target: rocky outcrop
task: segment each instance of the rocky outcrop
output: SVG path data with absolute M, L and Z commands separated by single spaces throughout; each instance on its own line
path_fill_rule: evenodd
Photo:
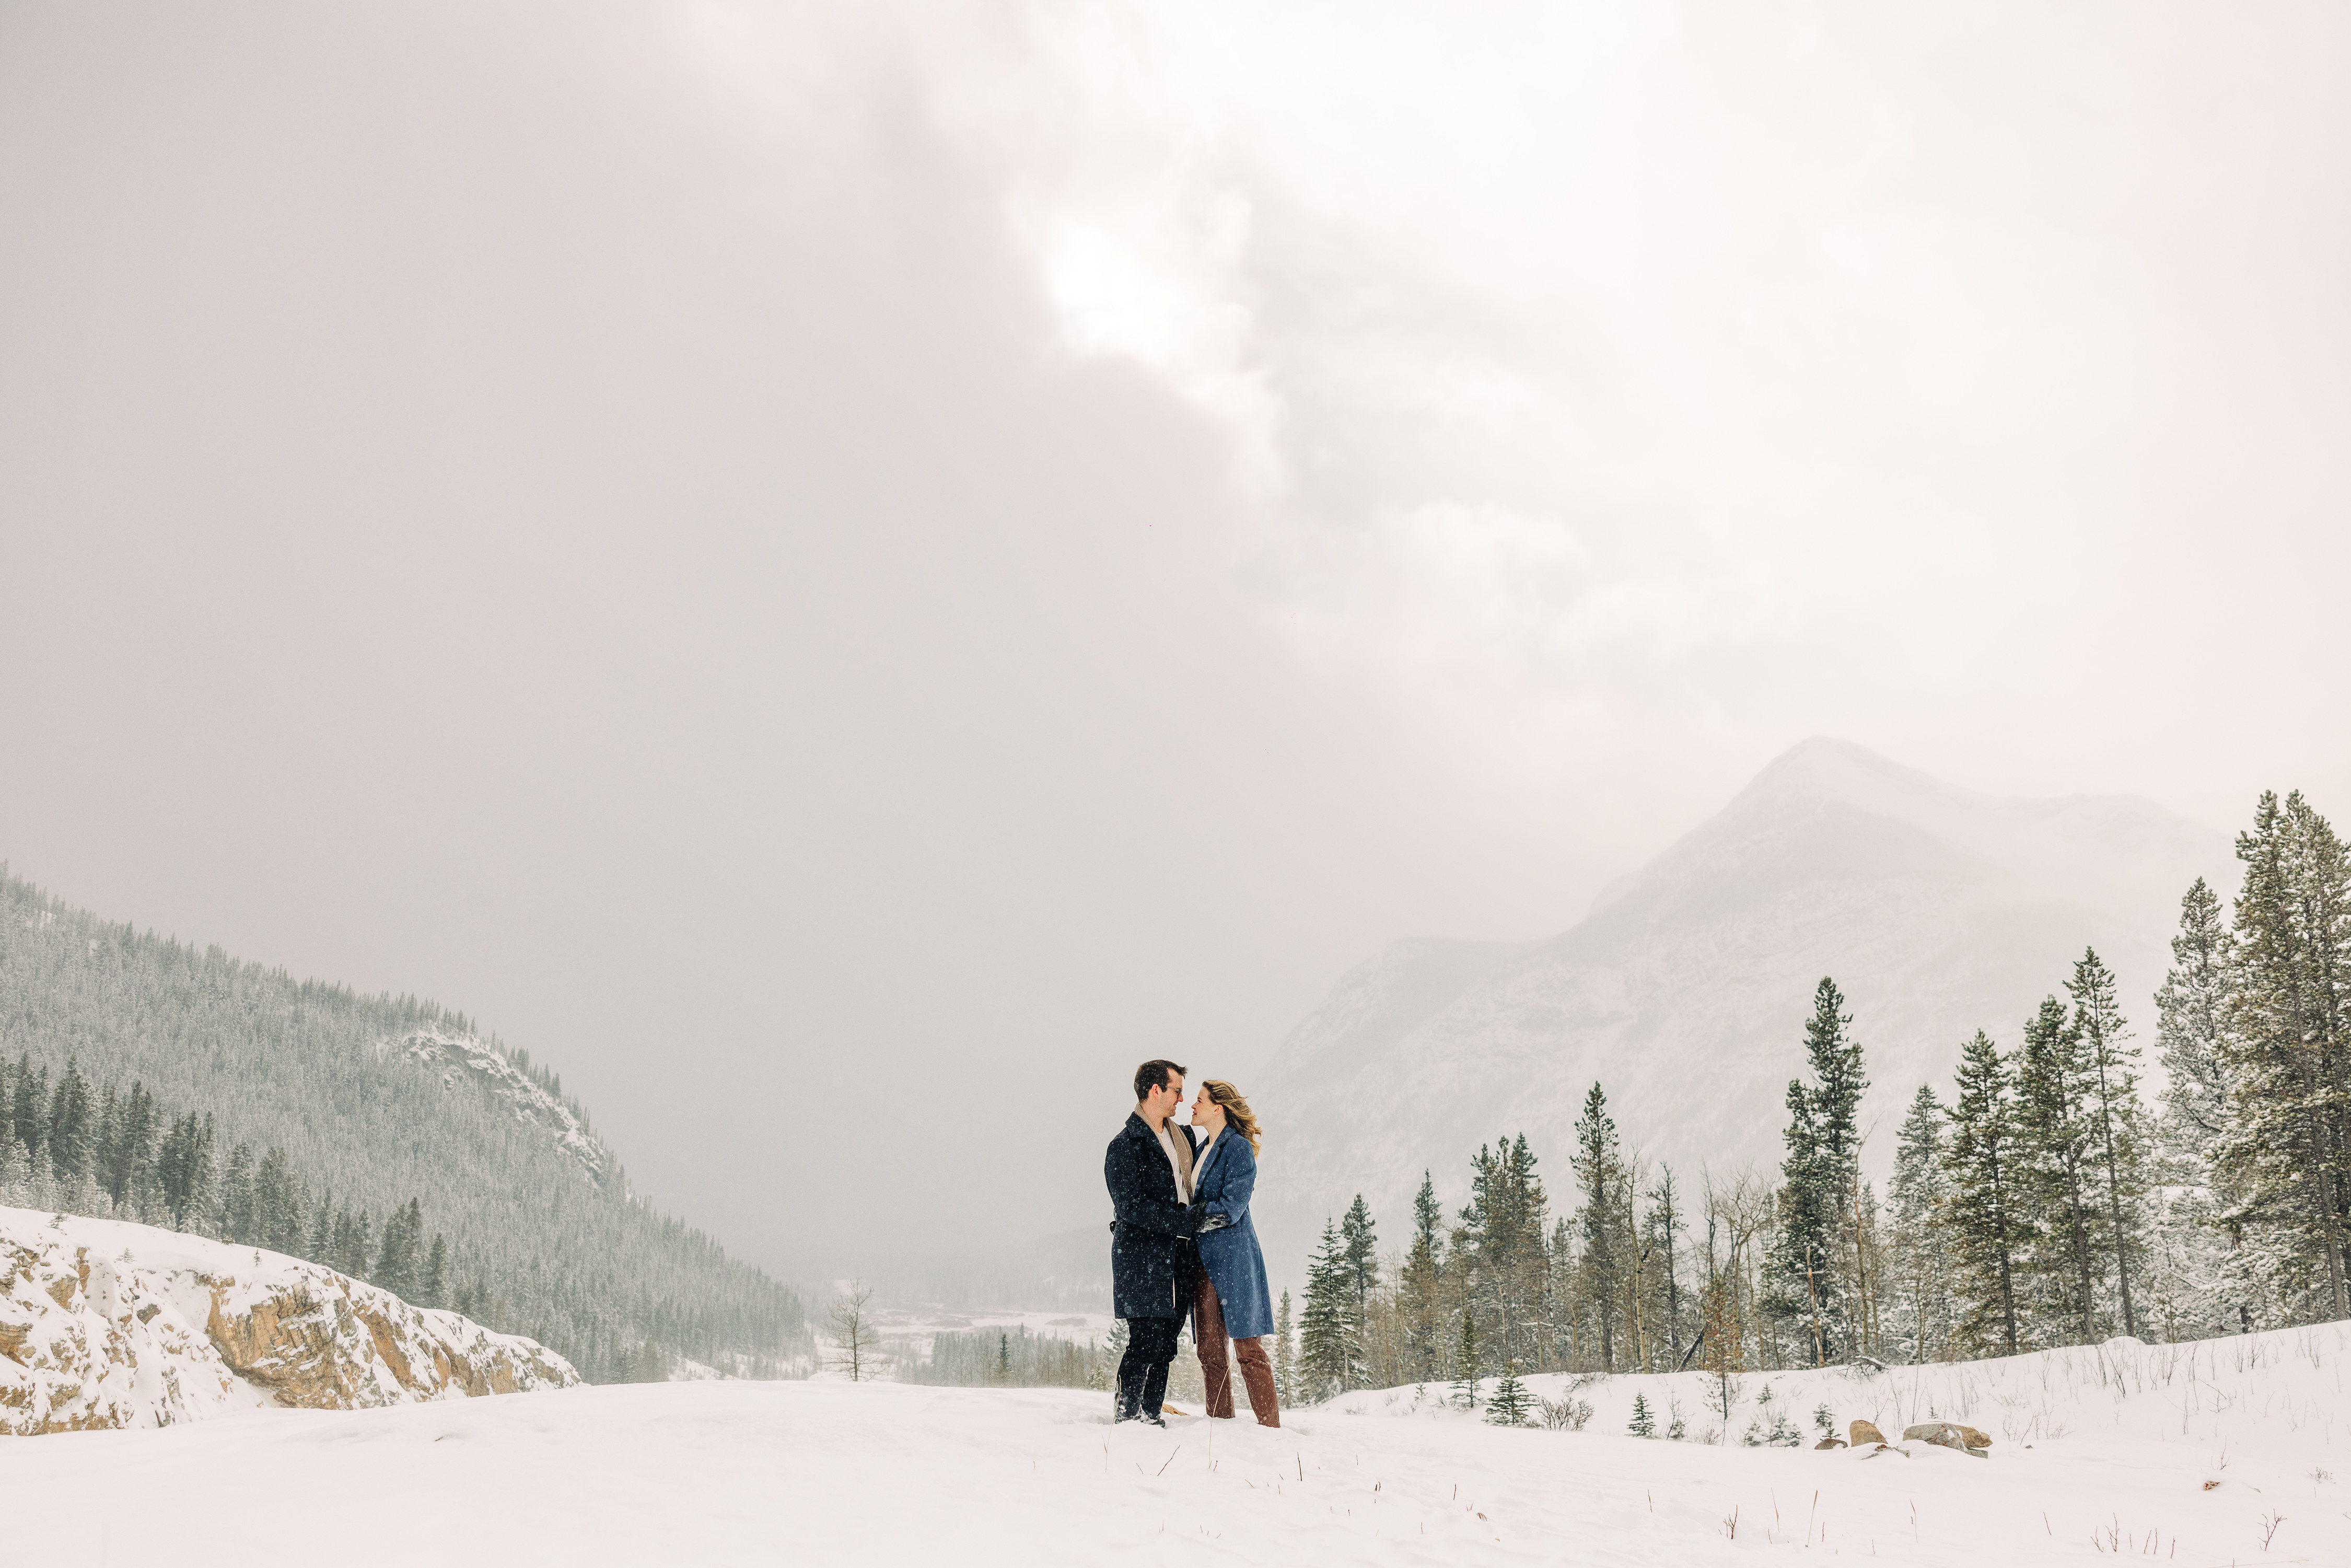
M 1945 1421 L 1935 1421 L 1912 1426 L 1905 1429 L 1904 1440 L 1918 1440 L 1932 1443 L 1981 1458 L 1991 1443 L 1990 1437 L 1977 1429 L 1961 1424 Z
M 545 1132 L 556 1147 L 578 1162 L 585 1176 L 601 1186 L 615 1167 L 609 1151 L 590 1132 L 575 1106 L 532 1078 L 496 1048 L 468 1033 L 447 1033 L 434 1027 L 413 1030 L 395 1043 L 400 1056 L 440 1073 L 444 1088 L 453 1092 L 470 1080 L 518 1123 Z M 381 1042 L 379 1051 L 395 1050 L 394 1041 Z
M 1866 1445 L 1883 1445 L 1886 1441 L 1881 1430 L 1873 1423 L 1865 1419 L 1855 1419 L 1849 1425 L 1849 1439 L 1851 1446 L 1857 1448 Z
M 495 1333 L 456 1313 L 417 1308 L 384 1291 L 307 1261 L 124 1223 L 0 1209 L 0 1434 L 26 1435 L 106 1427 L 164 1426 L 240 1409 L 270 1406 L 342 1409 L 569 1386 L 580 1379 L 565 1361 L 530 1340 Z

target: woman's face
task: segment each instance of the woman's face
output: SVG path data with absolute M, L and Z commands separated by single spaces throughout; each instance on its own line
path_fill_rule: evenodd
M 1221 1132 L 1227 1120 L 1223 1108 L 1204 1086 L 1200 1091 L 1192 1106 L 1191 1120 L 1194 1125 L 1212 1134 Z

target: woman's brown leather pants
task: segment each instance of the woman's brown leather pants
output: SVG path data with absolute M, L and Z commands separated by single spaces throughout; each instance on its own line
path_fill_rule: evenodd
M 1280 1425 L 1273 1371 L 1261 1336 L 1228 1341 L 1219 1301 L 1204 1268 L 1197 1275 L 1193 1316 L 1194 1336 L 1203 1372 L 1208 1416 L 1231 1419 L 1235 1414 L 1230 1375 L 1231 1361 L 1238 1358 L 1252 1411 L 1261 1426 L 1277 1427 Z

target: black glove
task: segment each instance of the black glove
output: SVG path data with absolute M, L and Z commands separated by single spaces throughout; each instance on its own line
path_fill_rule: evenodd
M 1194 1230 L 1195 1235 L 1201 1235 L 1229 1227 L 1233 1221 L 1227 1214 L 1201 1212 L 1196 1221 Z

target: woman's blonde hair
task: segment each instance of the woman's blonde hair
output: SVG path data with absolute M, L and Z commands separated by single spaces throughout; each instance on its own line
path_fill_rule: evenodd
M 1260 1149 L 1260 1126 L 1247 1101 L 1228 1081 L 1203 1080 L 1202 1086 L 1215 1103 L 1223 1109 L 1229 1125 L 1245 1136 L 1251 1145 L 1253 1155 Z

